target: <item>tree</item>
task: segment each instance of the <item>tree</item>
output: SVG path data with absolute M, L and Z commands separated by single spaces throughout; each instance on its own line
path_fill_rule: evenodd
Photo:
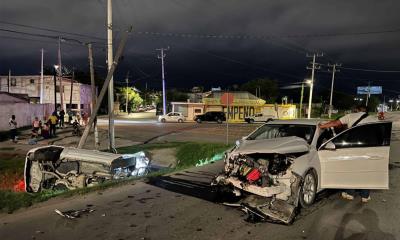
M 140 97 L 139 93 L 134 90 L 133 88 L 129 87 L 122 87 L 118 89 L 118 91 L 120 95 L 120 101 L 121 99 L 120 105 L 124 110 L 126 107 L 126 98 L 128 95 L 128 111 L 130 111 L 138 107 L 143 103 L 143 99 Z
M 240 88 L 243 91 L 247 91 L 255 95 L 258 90 L 260 95 L 259 98 L 266 100 L 267 103 L 275 103 L 276 99 L 278 95 L 278 86 L 277 81 L 266 78 L 258 78 L 260 79 L 255 79 L 243 84 Z

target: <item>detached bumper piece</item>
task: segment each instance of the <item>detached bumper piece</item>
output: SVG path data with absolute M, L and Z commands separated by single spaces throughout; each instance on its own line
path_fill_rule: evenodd
M 282 222 L 286 224 L 291 224 L 295 216 L 295 206 L 290 204 L 285 201 L 277 199 L 267 198 L 255 195 L 251 195 L 242 200 L 241 206 L 245 212 L 249 213 L 249 218 L 254 219 L 259 219 L 263 221 L 267 221 L 269 219 L 273 221 Z

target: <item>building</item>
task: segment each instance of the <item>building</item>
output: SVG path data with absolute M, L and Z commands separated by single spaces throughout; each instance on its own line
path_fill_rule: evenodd
M 291 119 L 296 117 L 296 109 L 295 105 L 287 104 L 266 104 L 265 100 L 261 99 L 246 91 L 232 91 L 228 92 L 220 91 L 212 91 L 203 97 L 201 103 L 192 103 L 189 98 L 187 102 L 171 102 L 173 112 L 180 112 L 189 120 L 194 119 L 194 116 L 205 112 L 214 111 L 224 111 L 230 122 L 244 122 L 245 117 L 253 115 L 257 113 L 266 113 L 264 114 L 275 116 L 280 119 Z
M 42 104 L 54 104 L 55 95 L 54 90 L 55 87 L 56 92 L 57 108 L 66 110 L 72 108 L 72 110 L 90 112 L 91 96 L 91 86 L 86 84 L 82 84 L 75 81 L 71 82 L 71 79 L 66 78 L 62 78 L 63 94 L 63 106 L 61 106 L 60 83 L 58 76 L 56 82 L 56 86 L 54 87 L 54 76 L 50 75 L 45 75 L 43 78 L 44 83 Z M 41 91 L 41 84 L 40 75 L 30 75 L 26 76 L 11 76 L 10 78 L 7 76 L 0 76 L 0 91 L 15 94 L 23 94 L 28 96 L 30 103 L 40 103 Z M 72 98 L 71 105 L 70 104 L 71 96 Z M 72 89 L 72 95 L 71 92 L 71 87 Z

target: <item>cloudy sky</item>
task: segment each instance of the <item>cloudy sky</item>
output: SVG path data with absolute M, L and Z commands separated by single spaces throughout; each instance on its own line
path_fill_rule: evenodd
M 133 30 L 124 53 L 124 58 L 119 67 L 116 76 L 116 81 L 122 81 L 128 70 L 131 74 L 131 80 L 142 86 L 147 83 L 149 87 L 160 88 L 160 62 L 155 49 L 162 47 L 170 47 L 166 57 L 167 83 L 169 87 L 180 87 L 185 88 L 199 85 L 224 87 L 235 84 L 239 84 L 258 77 L 269 77 L 278 80 L 281 87 L 311 76 L 306 67 L 310 60 L 305 54 L 322 51 L 326 56 L 318 58 L 317 62 L 324 64 L 338 62 L 345 68 L 368 69 L 391 71 L 400 70 L 400 17 L 398 13 L 400 2 L 388 0 L 317 1 L 297 0 L 153 0 L 113 0 L 114 27 L 115 48 L 119 40 L 122 32 L 132 25 Z M 96 71 L 105 74 L 106 0 L 0 0 L 0 74 L 5 74 L 9 68 L 16 74 L 38 74 L 40 70 L 40 49 L 45 48 L 45 65 L 53 65 L 56 61 L 57 41 L 51 37 L 62 36 L 79 40 L 85 42 L 96 41 L 95 56 Z M 386 95 L 396 95 L 400 93 L 399 83 L 400 73 L 392 72 L 377 72 L 343 69 L 337 76 L 337 89 L 353 93 L 356 86 L 366 84 L 369 80 L 374 85 L 383 85 Z M 87 49 L 72 42 L 64 42 L 62 46 L 63 63 L 67 66 L 87 71 Z M 323 66 L 316 76 L 316 90 L 320 91 L 330 87 L 330 73 L 325 72 Z M 42 28 L 64 32 L 46 31 Z

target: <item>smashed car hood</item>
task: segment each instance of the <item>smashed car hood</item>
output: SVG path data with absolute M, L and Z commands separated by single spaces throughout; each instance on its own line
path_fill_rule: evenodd
M 238 153 L 242 154 L 265 153 L 276 153 L 280 154 L 291 153 L 308 152 L 310 147 L 308 143 L 304 139 L 294 136 L 289 137 L 285 137 L 269 139 L 255 140 L 245 140 L 241 142 L 239 146 L 231 153 L 233 154 Z

